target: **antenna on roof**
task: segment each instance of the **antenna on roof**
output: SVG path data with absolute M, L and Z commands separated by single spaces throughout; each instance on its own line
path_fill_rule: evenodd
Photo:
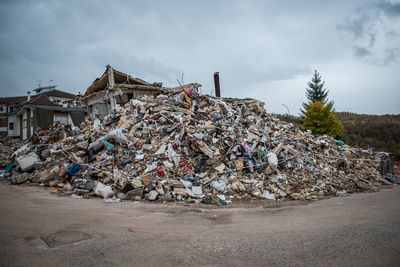
M 41 86 L 41 81 L 39 79 L 38 84 L 39 89 Z

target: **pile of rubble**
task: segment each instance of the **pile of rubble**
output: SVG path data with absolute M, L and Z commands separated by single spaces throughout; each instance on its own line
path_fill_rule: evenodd
M 9 184 L 27 182 L 54 187 L 52 191 L 77 197 L 100 196 L 111 201 L 118 201 L 122 199 L 141 200 L 185 200 L 193 202 L 224 204 L 250 197 L 274 200 L 292 199 L 309 200 L 367 190 L 378 190 L 381 185 L 390 183 L 378 174 L 379 153 L 350 147 L 328 136 L 313 136 L 310 131 L 305 132 L 266 113 L 262 102 L 250 99 L 236 99 L 218 98 L 185 91 L 175 94 L 155 96 L 132 100 L 123 107 L 118 106 L 113 114 L 101 119 L 89 120 L 78 129 L 65 129 L 59 125 L 48 131 L 37 131 L 32 140 L 11 155 L 16 167 L 9 170 Z
M 13 152 L 24 144 L 24 142 L 19 139 L 15 138 L 6 138 L 4 137 L 0 139 L 0 170 L 6 169 L 7 165 L 11 162 L 9 157 Z

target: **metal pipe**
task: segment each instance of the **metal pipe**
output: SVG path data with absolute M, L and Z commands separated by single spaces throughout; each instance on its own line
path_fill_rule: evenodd
M 219 72 L 215 72 L 214 75 L 215 92 L 215 96 L 218 97 L 222 96 L 220 94 L 220 87 L 219 76 Z

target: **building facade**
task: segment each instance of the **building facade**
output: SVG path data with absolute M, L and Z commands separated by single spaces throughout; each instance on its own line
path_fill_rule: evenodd
M 37 128 L 48 129 L 52 123 L 57 121 L 79 127 L 81 122 L 85 121 L 86 109 L 80 105 L 80 96 L 75 95 L 55 89 L 56 86 L 46 86 L 34 89 L 35 95 L 31 96 L 29 91 L 27 96 L 9 97 L 4 97 L 0 98 L 0 135 L 8 137 L 19 137 L 24 140 L 29 139 Z

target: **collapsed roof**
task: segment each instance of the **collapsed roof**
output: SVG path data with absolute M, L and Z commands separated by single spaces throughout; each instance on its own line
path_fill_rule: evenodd
M 109 89 L 110 85 L 114 84 L 117 85 L 121 84 L 126 85 L 147 86 L 152 87 L 156 87 L 145 81 L 138 78 L 135 78 L 131 76 L 117 70 L 113 68 L 109 65 L 108 64 L 105 71 L 100 78 L 96 78 L 94 82 L 88 88 L 84 96 L 87 96 L 96 92 L 102 91 L 106 89 Z M 110 75 L 109 74 L 110 69 L 111 70 L 114 80 L 115 81 L 110 82 L 109 79 Z M 157 87 L 161 87 L 162 86 L 157 86 Z
M 127 90 L 131 89 L 147 91 L 170 92 L 180 91 L 184 88 L 186 90 L 193 88 L 201 87 L 201 84 L 196 83 L 192 83 L 177 87 L 172 88 L 162 87 L 162 83 L 158 82 L 150 83 L 138 78 L 136 78 L 124 73 L 113 68 L 108 64 L 105 71 L 100 78 L 95 79 L 95 80 L 88 88 L 82 99 L 82 100 L 86 100 L 91 97 L 97 95 L 106 91 L 113 90 L 119 91 L 120 90 Z M 110 76 L 112 80 L 110 82 Z

